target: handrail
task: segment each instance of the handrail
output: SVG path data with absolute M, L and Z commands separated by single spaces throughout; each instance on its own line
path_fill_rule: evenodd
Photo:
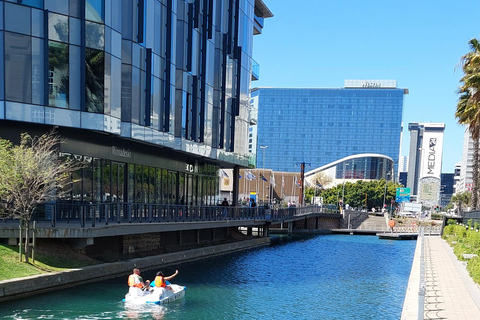
M 419 236 L 421 239 L 421 244 L 420 267 L 420 279 L 419 283 L 418 302 L 418 318 L 419 320 L 423 320 L 424 319 L 425 297 L 426 288 L 425 269 L 425 255 L 424 228 L 420 226 L 419 231 Z
M 271 209 L 263 207 L 234 206 L 198 206 L 184 205 L 132 203 L 120 202 L 98 203 L 87 203 L 67 201 L 63 202 L 41 204 L 34 213 L 32 220 L 39 221 L 49 221 L 53 227 L 59 222 L 77 225 L 81 227 L 93 227 L 97 225 L 104 225 L 126 223 L 139 223 L 146 222 L 150 223 L 173 222 L 211 221 L 234 220 L 267 220 L 272 222 L 280 221 L 297 216 L 319 213 L 336 213 L 335 210 L 318 206 L 295 207 L 282 209 Z

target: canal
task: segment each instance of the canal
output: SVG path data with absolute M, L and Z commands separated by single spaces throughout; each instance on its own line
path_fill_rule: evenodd
M 180 319 L 341 319 L 399 319 L 407 285 L 416 242 L 406 241 L 380 240 L 374 236 L 336 235 L 324 235 L 305 237 L 275 237 L 271 246 L 174 266 L 163 270 L 167 276 L 178 269 L 180 274 L 171 282 L 187 286 L 185 299 L 163 306 L 150 305 L 133 307 L 127 306 L 121 301 L 127 291 L 126 277 L 108 280 L 0 304 L 0 318 L 5 319 Z M 156 271 L 142 271 L 143 279 L 153 279 Z

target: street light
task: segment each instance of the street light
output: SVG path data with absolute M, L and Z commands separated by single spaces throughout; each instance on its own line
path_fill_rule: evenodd
M 267 146 L 259 146 L 263 151 L 263 162 L 262 175 L 264 178 L 265 160 L 265 149 L 269 147 Z M 262 178 L 262 193 L 263 201 L 265 204 L 265 200 L 264 183 L 265 181 Z
M 344 182 L 343 180 L 342 196 L 342 207 L 345 203 L 344 195 L 345 187 L 345 176 L 346 166 L 350 165 L 348 164 L 350 163 L 344 163 L 343 166 L 344 167 L 343 170 L 343 178 Z
M 384 192 L 383 203 L 382 212 L 385 207 L 385 204 L 387 188 L 387 180 L 388 174 L 386 174 L 385 179 L 385 187 Z
M 305 174 L 304 176 L 305 170 L 305 166 L 309 167 L 312 165 L 309 163 L 304 162 L 300 163 L 296 163 L 295 167 L 300 166 L 301 171 L 300 172 L 300 184 L 301 192 L 299 196 L 299 200 L 298 202 L 300 206 L 303 206 L 304 204 L 304 189 L 305 183 L 304 185 L 304 180 Z

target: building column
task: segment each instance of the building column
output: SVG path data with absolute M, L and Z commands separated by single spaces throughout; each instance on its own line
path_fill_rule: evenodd
M 239 191 L 239 178 L 240 170 L 239 166 L 235 166 L 233 169 L 233 179 L 232 177 L 233 183 L 232 200 L 232 204 L 233 206 L 237 206 L 238 205 Z

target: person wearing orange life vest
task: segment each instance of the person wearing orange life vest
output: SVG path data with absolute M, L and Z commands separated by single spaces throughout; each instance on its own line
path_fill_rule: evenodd
M 140 275 L 140 270 L 137 268 L 135 268 L 134 267 L 133 272 L 130 276 L 129 275 L 128 282 L 129 287 L 135 287 L 140 289 L 144 288 L 145 284 L 144 286 L 143 278 Z
M 164 275 L 162 271 L 157 272 L 156 276 L 154 281 L 155 287 L 162 287 L 171 290 L 173 289 L 165 282 L 168 280 L 172 279 L 178 274 L 178 270 L 176 270 L 175 273 L 170 276 L 166 277 Z

